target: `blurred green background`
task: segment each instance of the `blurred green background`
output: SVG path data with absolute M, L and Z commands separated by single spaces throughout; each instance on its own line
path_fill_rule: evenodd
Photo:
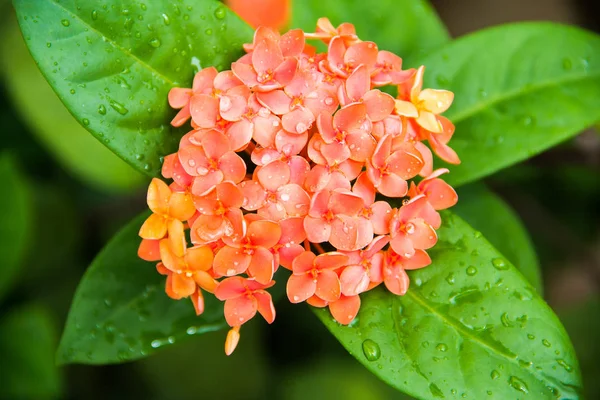
M 20 248 L 0 244 L 0 255 L 6 265 L 0 271 L 0 399 L 98 399 L 102 398 L 189 399 L 205 398 L 236 399 L 405 399 L 373 376 L 339 346 L 307 307 L 279 303 L 277 321 L 270 327 L 257 318 L 244 330 L 244 341 L 231 358 L 223 355 L 224 332 L 209 333 L 189 342 L 169 348 L 148 359 L 123 365 L 95 367 L 77 365 L 54 367 L 54 353 L 77 282 L 98 251 L 122 225 L 143 209 L 147 180 L 107 150 L 71 117 L 46 83 L 28 53 L 14 19 L 14 12 L 8 2 L 0 2 L 0 121 L 0 177 L 2 184 L 0 211 L 8 209 L 7 193 L 17 193 L 21 211 L 10 215 L 1 214 L 0 238 L 12 237 Z M 487 179 L 487 183 L 517 210 L 532 236 L 543 270 L 545 297 L 564 322 L 579 355 L 588 399 L 600 398 L 600 340 L 600 134 L 593 129 L 533 159 Z M 493 24 L 521 20 L 550 20 L 574 24 L 598 31 L 600 23 L 593 12 L 594 1 L 552 0 L 462 0 L 432 1 L 454 37 Z

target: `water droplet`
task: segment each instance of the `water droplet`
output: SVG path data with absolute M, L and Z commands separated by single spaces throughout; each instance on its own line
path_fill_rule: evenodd
M 308 127 L 307 128 L 306 124 L 300 122 L 296 125 L 296 129 L 297 133 L 301 134 L 302 133 L 306 131 Z
M 282 193 L 280 197 L 282 201 L 289 201 L 290 199 L 290 195 L 286 193 Z
M 46 45 L 49 49 L 51 47 L 51 43 L 49 42 L 47 42 Z
M 571 70 L 573 65 L 571 59 L 568 58 L 564 58 L 562 62 L 563 69 L 569 71 L 567 70 Z
M 531 340 L 534 340 L 535 338 L 535 336 L 531 334 L 527 334 L 527 338 Z
M 508 315 L 506 312 L 501 315 L 501 322 L 503 326 L 508 327 L 513 327 L 514 325 L 509 319 Z
M 429 386 L 430 391 L 434 397 L 444 398 L 445 397 L 442 391 L 438 386 L 433 383 L 432 382 Z
M 449 273 L 449 275 L 445 278 L 448 283 L 448 284 L 453 285 L 455 282 L 455 278 L 453 273 Z
M 327 106 L 331 106 L 334 102 L 334 99 L 330 97 L 327 97 L 324 101 L 324 102 Z
M 71 89 L 70 92 L 70 94 L 74 94 L 77 92 L 73 89 Z
M 472 276 L 476 275 L 477 274 L 477 270 L 475 266 L 469 266 L 466 270 L 467 275 Z
M 474 234 L 474 238 L 476 238 L 476 239 L 481 237 L 482 235 L 483 234 L 479 231 L 475 231 Z
M 224 19 L 226 15 L 226 10 L 222 7 L 218 7 L 214 12 L 215 17 L 218 19 Z
M 493 369 L 490 375 L 491 379 L 495 380 L 496 379 L 500 377 L 500 373 L 498 371 L 494 370 Z
M 378 344 L 372 340 L 368 339 L 364 341 L 363 340 L 362 347 L 363 353 L 367 360 L 372 362 L 377 360 L 380 358 L 381 354 L 380 348 Z
M 67 19 L 63 19 L 62 21 L 61 19 L 61 24 L 66 27 L 70 26 L 70 21 Z
M 102 115 L 105 115 L 106 113 L 106 107 L 102 104 L 98 106 L 98 113 Z
M 161 46 L 161 42 L 158 38 L 154 38 L 149 41 L 149 45 L 154 48 L 157 48 Z
M 551 348 L 551 344 L 548 340 L 544 339 L 543 338 L 542 343 L 544 346 L 549 348 L 550 346 Z
M 205 30 L 205 34 L 209 36 L 212 35 L 213 32 L 212 29 L 208 28 Z
M 82 121 L 82 122 L 84 126 L 88 126 L 90 123 L 89 119 L 85 118 Z
M 520 379 L 514 376 L 511 376 L 508 381 L 509 383 L 514 389 L 524 393 L 528 393 L 528 388 L 526 384 Z
M 116 111 L 120 114 L 122 115 L 126 115 L 127 114 L 129 110 L 122 104 L 118 102 L 111 99 L 109 99 L 109 105 Z
M 498 270 L 506 270 L 509 268 L 508 265 L 504 259 L 500 258 L 496 258 L 492 259 L 492 261 L 493 266 Z
M 168 15 L 163 13 L 162 15 L 163 21 L 165 25 L 170 25 L 170 20 Z
M 437 350 L 442 352 L 446 352 L 447 350 L 448 349 L 446 344 L 442 343 L 441 343 L 436 346 L 436 348 Z
M 91 13 L 91 16 L 92 20 L 97 20 L 98 16 L 98 14 L 97 10 L 93 10 Z

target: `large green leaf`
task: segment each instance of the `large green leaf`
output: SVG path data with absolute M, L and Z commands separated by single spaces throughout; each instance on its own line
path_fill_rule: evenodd
M 61 390 L 61 379 L 60 372 L 54 361 L 54 352 L 56 344 L 56 328 L 52 319 L 48 312 L 42 308 L 34 305 L 21 307 L 10 312 L 0 323 L 0 387 L 0 398 L 15 400 L 38 400 L 59 398 Z
M 427 68 L 425 86 L 449 89 L 455 93 L 454 104 L 446 114 L 456 125 L 456 132 L 450 144 L 456 150 L 462 161 L 461 165 L 453 166 L 449 181 L 456 186 L 478 179 L 536 154 L 578 133 L 585 128 L 600 120 L 600 37 L 584 30 L 550 23 L 519 23 L 486 29 L 453 41 L 420 60 Z
M 21 172 L 17 163 L 10 154 L 4 153 L 0 155 L 0 182 L 2 182 L 2 194 L 0 198 L 0 260 L 0 299 L 4 295 L 16 276 L 27 251 L 33 223 L 31 194 L 24 176 Z
M 460 200 L 452 210 L 456 213 L 473 227 L 481 232 L 497 250 L 510 260 L 534 287 L 541 296 L 543 292 L 541 273 L 538 260 L 530 238 L 518 215 L 497 195 L 480 183 L 476 183 L 462 187 L 458 191 Z
M 580 371 L 569 338 L 555 315 L 518 271 L 507 261 L 476 231 L 454 214 L 443 212 L 444 223 L 439 231 L 440 241 L 430 252 L 432 265 L 410 273 L 412 285 L 405 296 L 396 296 L 380 287 L 362 296 L 362 306 L 356 320 L 349 326 L 341 326 L 333 320 L 327 310 L 317 310 L 318 315 L 328 328 L 355 357 L 380 378 L 402 391 L 421 399 L 448 398 L 482 399 L 491 397 L 501 399 L 528 398 L 536 399 L 577 398 L 581 390 Z
M 118 157 L 93 137 L 72 117 L 53 91 L 40 72 L 28 51 L 15 20 L 11 20 L 4 39 L 0 44 L 0 62 L 4 79 L 8 92 L 25 122 L 36 136 L 56 158 L 57 162 L 84 182 L 104 190 L 131 190 L 139 186 L 144 180 L 142 175 Z M 32 107 L 32 93 L 35 93 L 35 99 L 44 107 Z
M 57 358 L 60 363 L 104 364 L 121 362 L 141 358 L 156 351 L 161 347 L 180 341 L 187 337 L 223 328 L 225 324 L 222 304 L 211 295 L 205 296 L 206 305 L 204 314 L 199 317 L 195 315 L 193 306 L 189 300 L 173 301 L 164 292 L 165 277 L 158 274 L 153 264 L 137 258 L 137 248 L 140 241 L 137 233 L 147 213 L 135 219 L 113 238 L 96 258 L 86 272 L 76 292 L 59 348 Z
M 292 27 L 299 27 L 308 32 L 314 32 L 317 19 L 321 17 L 328 17 L 335 26 L 346 21 L 355 25 L 358 34 L 362 39 L 375 41 L 381 49 L 388 50 L 396 53 L 403 58 L 421 56 L 445 43 L 449 40 L 449 36 L 444 26 L 427 0 L 383 0 L 372 2 L 357 0 L 294 0 L 292 12 Z
M 175 151 L 184 129 L 174 130 L 169 124 L 175 112 L 168 107 L 167 92 L 174 86 L 191 86 L 194 71 L 213 64 L 222 70 L 240 55 L 242 43 L 252 40 L 252 30 L 216 0 L 190 0 L 175 2 L 164 0 L 142 2 L 131 0 L 102 2 L 67 0 L 14 0 L 20 26 L 32 54 L 46 78 L 75 118 L 112 150 L 133 166 L 150 175 L 156 175 L 160 169 L 162 157 Z

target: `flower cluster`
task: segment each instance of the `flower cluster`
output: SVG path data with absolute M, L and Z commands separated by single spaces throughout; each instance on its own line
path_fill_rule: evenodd
M 166 276 L 166 293 L 173 299 L 190 298 L 198 315 L 204 311 L 203 292 L 210 292 L 223 302 L 226 321 L 231 327 L 224 350 L 230 355 L 239 340 L 239 327 L 259 313 L 271 324 L 276 312 L 268 289 L 274 284 L 273 277 L 279 266 L 292 271 L 287 283 L 287 296 L 292 303 L 306 302 L 315 307 L 327 307 L 340 324 L 349 324 L 358 314 L 361 294 L 383 283 L 392 294 L 404 295 L 410 283 L 405 271 L 427 266 L 431 261 L 426 250 L 435 245 L 441 221 L 438 211 L 456 204 L 456 192 L 439 177 L 448 170 L 433 170 L 432 149 L 441 159 L 455 164 L 460 162 L 455 152 L 447 145 L 455 129 L 451 122 L 440 114 L 450 106 L 454 94 L 445 90 L 422 89 L 424 68 L 403 70 L 401 58 L 357 37 L 353 25 L 345 23 L 336 28 L 325 18 L 319 20 L 315 34 L 293 29 L 283 35 L 262 26 L 256 30 L 253 43 L 243 46 L 247 53 L 224 72 L 208 67 L 195 74 L 192 89 L 172 88 L 168 99 L 171 106 L 180 110 L 171 123 L 179 127 L 191 119 L 192 130 L 181 139 L 178 152 L 165 157 L 162 174 L 173 181 L 170 185 L 156 178 L 151 182 L 146 200 L 153 213 L 141 227 L 140 258 L 158 262 L 157 271 Z M 328 52 L 320 54 L 304 40 L 319 39 L 328 45 Z M 376 88 L 384 86 L 398 87 L 397 99 Z M 409 180 L 421 176 L 418 184 Z

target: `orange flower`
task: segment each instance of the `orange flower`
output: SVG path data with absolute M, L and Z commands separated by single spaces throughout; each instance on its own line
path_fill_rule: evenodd
M 338 300 L 341 294 L 341 286 L 339 278 L 335 270 L 346 265 L 350 259 L 345 255 L 338 252 L 333 252 L 322 254 L 318 256 L 309 251 L 306 251 L 297 256 L 292 265 L 293 274 L 289 279 L 287 285 L 287 293 L 289 300 L 293 303 L 297 303 L 302 302 L 315 295 L 325 301 L 330 302 Z
M 409 101 L 396 99 L 396 112 L 400 115 L 412 118 L 415 118 L 416 122 L 422 127 L 427 130 L 434 133 L 441 133 L 445 130 L 438 116 L 449 108 L 452 103 L 454 96 L 452 92 L 446 90 L 426 89 L 422 90 L 423 78 L 425 67 L 421 66 L 413 76 L 412 81 L 412 85 L 409 90 L 408 97 Z M 406 90 L 406 85 L 399 85 L 399 94 L 402 90 Z
M 291 0 L 226 0 L 225 3 L 227 5 L 246 22 L 253 27 L 256 28 L 260 26 L 264 26 L 279 30 L 285 27 L 288 23 L 290 18 Z
M 174 253 L 179 256 L 183 255 L 186 244 L 184 233 L 184 226 L 183 222 L 192 217 L 196 211 L 190 195 L 186 192 L 172 192 L 168 185 L 159 179 L 154 178 L 149 185 L 147 196 L 147 204 L 153 213 L 143 224 L 138 235 L 144 239 L 151 239 L 156 240 L 163 239 L 167 233 Z

